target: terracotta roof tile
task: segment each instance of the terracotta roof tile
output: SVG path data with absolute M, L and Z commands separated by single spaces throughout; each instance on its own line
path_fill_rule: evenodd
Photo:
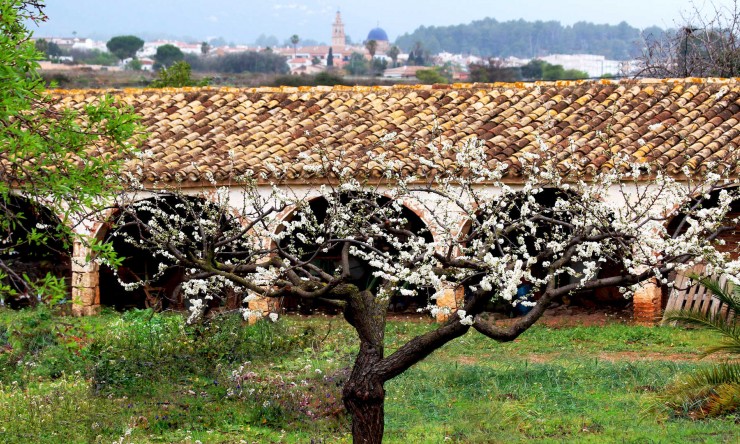
M 412 160 L 411 149 L 433 136 L 454 143 L 474 136 L 483 140 L 490 158 L 509 163 L 508 176 L 516 181 L 521 172 L 521 153 L 539 149 L 538 138 L 548 144 L 564 173 L 574 168 L 588 175 L 613 167 L 607 156 L 618 151 L 631 155 L 636 161 L 656 162 L 678 175 L 685 165 L 694 170 L 706 169 L 707 162 L 730 162 L 740 143 L 740 85 L 736 79 L 647 79 L 630 81 L 558 82 L 434 85 L 382 87 L 296 87 L 239 89 L 233 88 L 134 89 L 104 91 L 135 107 L 149 136 L 142 147 L 152 155 L 144 160 L 144 180 L 204 182 L 207 172 L 224 181 L 249 169 L 268 174 L 265 163 L 280 158 L 289 163 L 288 177 L 296 180 L 313 179 L 297 156 L 322 144 L 333 156 L 341 152 L 361 176 L 380 177 L 379 165 L 369 159 L 368 153 L 387 151 L 408 170 L 424 175 L 427 171 Z M 95 100 L 103 91 L 54 91 L 62 106 L 79 108 Z M 396 131 L 400 138 L 392 145 L 378 146 L 381 135 Z M 140 160 L 130 160 L 129 169 L 135 172 Z

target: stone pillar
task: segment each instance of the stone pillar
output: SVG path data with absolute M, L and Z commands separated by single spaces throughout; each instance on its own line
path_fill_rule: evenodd
M 641 285 L 635 292 L 633 298 L 633 310 L 634 322 L 639 325 L 653 326 L 658 324 L 662 315 L 662 291 L 655 278 L 652 278 Z
M 448 320 L 450 315 L 463 305 L 464 301 L 464 289 L 458 286 L 456 287 L 450 284 L 436 293 L 436 305 L 438 309 L 435 316 L 437 322 L 444 322 Z
M 248 302 L 248 309 L 255 314 L 246 316 L 249 324 L 253 324 L 262 318 L 269 316 L 270 313 L 280 313 L 280 304 L 279 300 L 271 298 L 255 297 Z
M 88 247 L 79 240 L 74 242 L 73 246 L 72 265 L 72 313 L 76 316 L 85 316 L 98 314 L 101 308 L 100 301 L 99 274 L 99 267 L 97 263 L 92 260 L 92 253 Z

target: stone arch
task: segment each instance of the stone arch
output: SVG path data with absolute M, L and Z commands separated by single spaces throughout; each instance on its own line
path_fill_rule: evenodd
M 720 192 L 727 190 L 736 194 L 736 198 L 731 202 L 729 210 L 724 219 L 729 229 L 721 233 L 717 238 L 718 242 L 714 247 L 721 252 L 729 254 L 732 259 L 736 260 L 740 258 L 740 225 L 732 220 L 740 218 L 740 197 L 738 197 L 740 186 L 732 186 L 714 190 L 708 193 L 698 193 L 686 203 L 691 207 L 696 206 L 697 209 L 718 207 Z M 680 275 L 686 276 L 692 272 L 703 274 L 704 270 L 704 264 L 698 264 L 687 271 L 682 273 L 673 272 L 669 280 L 675 282 L 685 282 L 689 285 L 671 288 L 666 285 L 660 287 L 660 297 L 659 306 L 660 310 L 666 309 L 669 299 L 674 292 L 680 293 L 689 291 L 698 284 L 695 284 L 688 279 L 679 279 Z M 689 226 L 681 223 L 688 214 L 680 210 L 664 225 L 669 235 L 685 233 Z
M 625 309 L 630 302 L 623 297 L 616 287 L 607 287 L 588 292 L 576 293 L 560 301 L 564 305 L 574 305 L 589 308 L 602 308 Z M 507 200 L 510 202 L 507 208 L 496 207 L 492 208 L 478 207 L 475 213 L 476 222 L 469 219 L 461 222 L 458 237 L 462 245 L 475 239 L 474 224 L 482 224 L 485 219 L 487 211 L 508 212 L 514 218 L 519 217 L 519 213 L 524 197 L 520 190 L 513 190 L 512 194 L 517 197 Z M 546 208 L 553 207 L 558 199 L 580 199 L 579 195 L 571 189 L 545 188 L 534 196 L 536 203 Z M 536 239 L 544 238 L 551 230 L 562 230 L 567 233 L 567 227 L 555 225 L 543 221 L 537 223 L 535 234 L 525 233 L 512 234 L 505 242 L 510 243 L 520 234 L 523 238 L 528 251 L 534 253 Z M 604 277 L 613 276 L 622 271 L 622 265 L 616 262 L 608 261 L 600 266 L 598 277 Z M 511 315 L 522 314 L 526 309 L 511 308 L 508 303 L 494 304 L 490 307 L 493 311 L 504 311 Z M 536 275 L 545 273 L 545 267 L 541 264 L 535 264 L 532 271 Z M 578 263 L 573 263 L 568 265 L 576 270 L 583 265 Z M 537 300 L 540 296 L 536 291 L 529 297 L 533 300 Z M 567 276 L 569 283 L 574 283 L 578 280 L 571 276 Z M 526 293 L 525 288 L 521 292 Z M 494 251 L 494 255 L 498 253 Z
M 412 214 L 417 218 L 417 222 L 420 222 L 428 232 L 430 237 L 428 240 L 433 241 L 439 240 L 442 235 L 442 231 L 447 229 L 438 225 L 430 213 L 432 210 L 426 206 L 424 202 L 411 196 L 406 196 L 399 198 L 395 198 L 392 193 L 386 192 L 382 192 L 381 195 L 390 200 L 395 199 L 399 200 L 405 210 Z
M 276 215 L 275 220 L 275 226 L 272 227 L 271 233 L 274 235 L 278 235 L 285 229 L 284 222 L 290 222 L 301 209 L 296 205 L 290 205 L 285 208 Z M 303 200 L 306 202 L 310 202 L 316 199 L 322 198 L 324 196 L 317 190 L 312 190 L 303 196 Z M 263 247 L 268 250 L 274 250 L 277 246 L 272 237 L 264 239 Z
M 719 235 L 717 239 L 724 242 L 724 245 L 719 244 L 716 246 L 718 250 L 730 254 L 733 259 L 740 259 L 740 224 L 731 223 L 732 219 L 740 218 L 740 186 L 732 186 L 714 190 L 708 193 L 697 193 L 687 204 L 691 206 L 697 206 L 697 209 L 706 208 L 715 208 L 719 203 L 719 195 L 723 190 L 733 192 L 738 196 L 731 202 L 729 210 L 724 220 L 730 222 L 732 227 Z M 665 225 L 669 234 L 676 232 L 685 232 L 688 227 L 681 224 L 687 213 L 679 210 Z
M 307 205 L 301 209 L 295 208 L 286 209 L 279 217 L 279 223 L 274 234 L 278 234 L 284 229 L 283 222 L 288 222 L 301 215 L 302 211 L 309 211 L 320 223 L 325 219 L 328 208 L 328 201 L 323 195 L 316 193 L 306 198 Z M 418 233 L 428 241 L 433 241 L 433 235 L 426 222 L 419 214 L 419 208 L 410 208 L 407 201 L 401 201 L 402 217 L 407 220 L 408 228 L 412 231 Z M 358 258 L 353 258 L 351 264 L 353 277 L 352 282 L 362 289 L 373 289 L 380 283 L 372 274 L 372 267 Z M 280 305 L 287 311 L 299 311 L 305 313 L 309 313 L 315 310 L 333 311 L 332 306 L 311 302 L 309 306 L 297 299 L 284 298 Z M 337 266 L 339 251 L 339 246 L 316 255 L 314 259 L 318 265 L 328 271 L 333 271 Z M 392 310 L 399 310 L 414 309 L 420 305 L 421 297 L 407 303 L 395 297 L 390 302 Z M 381 206 L 388 204 L 392 201 L 388 195 L 381 193 L 367 193 L 375 196 Z M 293 235 L 281 239 L 281 245 L 294 244 L 299 242 Z M 423 296 L 425 306 L 431 294 Z
M 71 229 L 64 227 L 62 219 L 49 208 L 41 203 L 16 194 L 12 194 L 0 201 L 0 211 L 6 214 L 7 225 L 0 227 L 0 259 L 6 268 L 4 283 L 9 285 L 15 294 L 0 295 L 0 305 L 5 303 L 15 307 L 32 305 L 43 299 L 46 295 L 30 295 L 19 281 L 24 275 L 33 280 L 42 280 L 48 273 L 57 278 L 64 279 L 67 286 L 68 300 L 71 296 L 72 268 L 71 264 L 72 244 Z M 40 235 L 42 240 L 32 240 Z
M 115 252 L 123 258 L 120 266 L 114 267 L 104 264 L 99 266 L 99 303 L 104 306 L 111 306 L 119 309 L 151 307 L 157 309 L 165 308 L 179 310 L 186 308 L 187 303 L 179 289 L 185 278 L 185 269 L 172 261 L 135 247 L 125 238 L 136 239 L 147 235 L 134 225 L 130 225 L 133 217 L 120 206 L 111 211 L 107 220 L 101 223 L 94 236 L 103 241 L 111 243 Z M 182 206 L 183 202 L 189 207 L 213 204 L 212 200 L 200 195 L 181 195 L 165 193 L 142 198 L 127 204 L 131 206 L 140 206 L 145 202 L 152 204 L 168 213 L 186 218 L 190 216 Z M 240 297 L 228 289 L 221 296 L 222 301 L 214 301 L 212 305 L 216 306 L 224 303 L 232 309 L 241 305 Z M 147 222 L 155 216 L 144 206 L 140 209 L 136 208 L 131 209 L 143 222 Z M 232 226 L 243 223 L 242 218 L 230 212 L 230 218 L 218 222 Z M 127 283 L 148 282 L 132 290 L 126 290 L 120 281 Z M 159 273 L 160 264 L 164 264 L 168 269 L 163 273 Z M 190 237 L 194 235 L 185 228 L 185 235 Z

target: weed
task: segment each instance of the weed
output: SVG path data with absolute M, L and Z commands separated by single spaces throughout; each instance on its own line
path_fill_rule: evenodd
M 228 386 L 227 397 L 245 401 L 253 406 L 252 415 L 253 422 L 273 427 L 281 428 L 299 425 L 304 427 L 321 422 L 329 422 L 338 427 L 348 430 L 348 416 L 345 411 L 341 399 L 341 389 L 349 375 L 349 369 L 345 368 L 328 374 L 308 364 L 298 372 L 276 372 L 262 370 L 254 371 L 251 363 L 247 362 L 231 372 L 224 384 Z
M 157 314 L 147 310 L 134 310 L 126 313 L 113 325 L 108 334 L 92 345 L 90 349 L 94 363 L 92 374 L 95 389 L 102 393 L 131 394 L 151 389 L 151 385 L 167 384 L 197 376 L 212 380 L 217 376 L 215 368 L 259 357 L 263 358 L 301 348 L 305 345 L 306 335 L 290 335 L 283 325 L 264 322 L 249 325 L 236 313 L 222 315 L 206 324 L 197 326 L 187 326 L 182 316 L 173 314 Z

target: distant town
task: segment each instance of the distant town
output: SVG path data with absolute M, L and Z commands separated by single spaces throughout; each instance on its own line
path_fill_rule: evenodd
M 618 54 L 614 51 L 598 53 L 577 52 L 578 46 L 566 53 L 551 53 L 553 47 L 543 46 L 531 49 L 539 53 L 530 57 L 509 54 L 505 56 L 484 55 L 480 49 L 470 48 L 456 52 L 444 50 L 435 36 L 422 36 L 412 44 L 398 45 L 391 42 L 385 30 L 379 27 L 370 30 L 363 42 L 353 43 L 346 35 L 342 16 L 339 10 L 329 30 L 331 44 L 317 44 L 312 40 L 303 43 L 298 35 L 293 35 L 286 44 L 279 45 L 276 38 L 262 38 L 254 45 L 228 44 L 223 41 L 186 42 L 174 40 L 143 41 L 134 36 L 120 36 L 105 42 L 77 36 L 41 37 L 36 40 L 36 47 L 48 56 L 40 63 L 42 72 L 55 74 L 48 76 L 59 87 L 133 86 L 149 82 L 159 68 L 168 66 L 174 61 L 183 60 L 191 66 L 194 73 L 207 73 L 215 83 L 233 84 L 234 78 L 223 80 L 221 75 L 260 74 L 272 76 L 272 83 L 302 83 L 282 77 L 276 80 L 274 76 L 302 76 L 306 78 L 329 74 L 336 84 L 346 77 L 360 81 L 374 78 L 376 82 L 407 82 L 440 83 L 482 81 L 554 80 L 567 79 L 628 77 L 636 73 L 640 65 L 633 50 L 623 50 L 619 59 L 608 58 L 606 54 Z M 93 84 L 72 80 L 71 73 L 79 71 L 98 74 L 121 72 L 120 79 L 111 83 Z M 638 31 L 623 24 L 620 32 L 628 36 L 617 42 L 625 47 L 624 41 L 638 37 Z M 558 32 L 552 22 L 539 23 L 539 34 Z M 505 24 L 493 20 L 492 24 L 506 33 Z M 407 34 L 398 39 L 408 41 L 417 37 Z M 133 45 L 134 51 L 127 55 L 125 45 Z M 116 43 L 121 43 L 123 51 L 117 51 Z M 547 38 L 537 39 L 551 44 Z M 243 78 L 236 86 L 244 86 Z M 610 40 L 604 44 L 615 46 Z

